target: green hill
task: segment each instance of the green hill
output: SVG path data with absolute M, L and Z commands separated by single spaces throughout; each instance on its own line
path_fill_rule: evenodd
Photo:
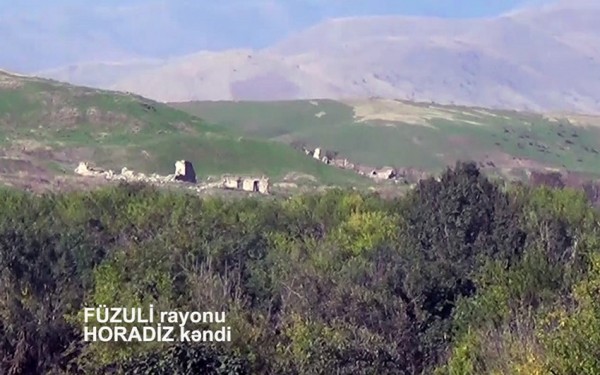
M 311 175 L 324 184 L 358 183 L 363 179 L 350 172 L 342 171 L 317 162 L 281 143 L 243 137 L 219 126 L 213 126 L 185 112 L 133 95 L 74 86 L 48 80 L 0 73 L 0 175 L 40 176 L 72 171 L 79 161 L 91 161 L 99 166 L 119 170 L 124 167 L 141 172 L 166 174 L 173 173 L 175 161 L 181 159 L 191 160 L 199 176 L 216 175 L 227 173 L 252 174 L 264 174 L 276 179 L 292 172 Z
M 271 102 L 203 102 L 173 103 L 174 107 L 198 116 L 225 129 L 242 132 L 246 135 L 290 143 L 297 142 L 338 152 L 354 162 L 377 166 L 413 167 L 436 171 L 458 159 L 469 159 L 479 161 L 487 168 L 504 173 L 526 169 L 556 168 L 596 175 L 600 175 L 600 117 L 578 115 L 547 115 L 510 111 L 504 111 L 389 100 L 372 99 L 352 102 L 339 102 L 330 100 Z

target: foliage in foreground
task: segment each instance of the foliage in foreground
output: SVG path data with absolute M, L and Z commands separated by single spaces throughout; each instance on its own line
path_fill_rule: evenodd
M 511 188 L 506 192 L 485 178 L 472 164 L 458 164 L 439 180 L 425 180 L 404 198 L 386 201 L 376 196 L 337 190 L 321 195 L 305 195 L 277 201 L 204 199 L 159 191 L 141 185 L 125 185 L 91 192 L 38 196 L 6 190 L 0 196 L 0 373 L 13 374 L 47 373 L 272 374 L 600 374 L 600 296 L 599 214 L 588 205 L 582 193 L 566 190 Z M 82 307 L 100 304 L 188 311 L 225 311 L 234 336 L 231 343 L 88 343 L 82 337 Z

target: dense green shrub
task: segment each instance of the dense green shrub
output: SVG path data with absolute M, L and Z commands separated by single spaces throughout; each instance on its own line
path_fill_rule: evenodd
M 481 174 L 474 164 L 460 163 L 437 179 L 424 180 L 405 197 L 387 201 L 376 195 L 340 190 L 276 200 L 207 198 L 165 191 L 142 185 L 121 185 L 90 192 L 77 192 L 38 196 L 5 189 L 0 195 L 0 373 L 13 374 L 47 373 L 266 374 L 419 374 L 423 373 L 478 374 L 534 373 L 592 374 L 598 371 L 598 255 L 600 217 L 579 192 L 525 187 L 501 188 Z M 232 342 L 199 344 L 139 343 L 89 343 L 82 340 L 82 308 L 101 304 L 189 311 L 225 311 L 233 333 Z

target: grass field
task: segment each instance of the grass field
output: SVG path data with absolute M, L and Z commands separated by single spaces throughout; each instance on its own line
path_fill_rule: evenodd
M 400 167 L 413 167 L 436 171 L 460 158 L 492 163 L 500 169 L 539 167 L 544 168 L 555 168 L 600 175 L 600 119 L 589 116 L 577 123 L 568 115 L 548 116 L 537 114 L 483 109 L 374 99 L 342 103 L 330 100 L 275 102 L 193 102 L 172 104 L 175 108 L 182 109 L 222 128 L 252 136 L 289 143 L 303 142 L 310 146 L 336 151 L 354 161 L 375 166 L 390 165 Z
M 16 76 L 0 72 L 0 153 L 7 173 L 27 172 L 8 168 L 7 160 L 25 160 L 38 168 L 43 168 L 50 172 L 64 171 L 71 172 L 79 161 L 91 161 L 99 166 L 119 170 L 124 167 L 142 172 L 166 174 L 173 173 L 175 160 L 186 159 L 191 161 L 200 177 L 227 173 L 244 174 L 263 174 L 278 180 L 291 172 L 311 175 L 324 184 L 353 185 L 367 183 L 365 179 L 350 172 L 338 170 L 311 159 L 282 143 L 235 134 L 233 130 L 213 125 L 180 110 L 133 95 L 78 87 L 47 80 Z

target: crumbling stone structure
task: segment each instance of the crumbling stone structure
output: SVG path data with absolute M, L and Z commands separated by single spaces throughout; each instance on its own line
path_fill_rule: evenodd
M 338 156 L 337 152 L 329 150 L 324 150 L 319 147 L 312 150 L 303 145 L 299 148 L 307 155 L 326 164 L 331 165 L 341 169 L 351 170 L 358 174 L 372 179 L 378 181 L 390 180 L 396 182 L 402 182 L 406 184 L 412 182 L 417 182 L 428 177 L 429 174 L 421 170 L 413 168 L 400 168 L 384 167 L 379 169 L 369 166 L 351 162 L 346 158 Z
M 242 188 L 242 181 L 240 177 L 236 177 L 226 176 L 225 178 L 224 176 L 222 183 L 222 187 L 226 189 L 230 189 L 241 190 Z
M 313 158 L 319 160 L 321 160 L 321 150 L 320 148 L 316 148 L 313 153 Z
M 112 180 L 145 182 L 150 183 L 161 184 L 177 182 L 186 182 L 195 183 L 189 188 L 198 191 L 215 188 L 230 189 L 251 192 L 255 192 L 266 195 L 270 193 L 270 182 L 268 178 L 264 177 L 248 177 L 224 176 L 221 181 L 196 185 L 196 175 L 192 165 L 189 161 L 181 160 L 175 163 L 176 170 L 174 175 L 161 176 L 156 174 L 148 175 L 141 173 L 137 173 L 124 166 L 120 173 L 115 173 L 111 170 L 105 170 L 91 167 L 87 162 L 80 162 L 74 172 L 77 174 L 88 177 L 101 177 Z
M 268 178 L 262 178 L 258 180 L 258 192 L 262 194 L 269 194 L 270 192 L 270 183 Z
M 356 166 L 355 165 L 355 164 L 350 162 L 345 158 L 343 159 L 334 159 L 333 162 L 334 166 L 335 166 L 342 169 L 349 169 L 354 170 Z
M 196 183 L 197 181 L 196 174 L 193 166 L 191 162 L 184 160 L 180 160 L 175 163 L 175 175 L 174 179 L 177 181 L 180 181 L 192 183 Z
M 258 181 L 254 179 L 248 178 L 242 180 L 242 190 L 251 192 L 258 191 Z
M 258 192 L 262 194 L 269 194 L 269 179 L 263 177 L 257 178 L 252 177 L 250 178 L 246 178 L 242 179 L 242 190 L 250 192 Z
M 80 162 L 74 172 L 79 175 L 89 177 L 99 177 L 111 180 L 139 182 L 160 183 L 160 184 L 174 181 L 174 175 L 163 176 L 156 174 L 146 175 L 142 173 L 137 173 L 125 167 L 121 169 L 120 173 L 116 173 L 111 170 L 105 170 L 98 168 L 91 167 L 87 162 Z
M 80 162 L 76 169 L 73 171 L 76 173 L 83 176 L 94 176 L 102 174 L 105 172 L 103 169 L 95 168 L 89 165 L 88 163 L 84 162 Z
M 373 170 L 370 174 L 370 177 L 375 179 L 382 180 L 394 179 L 396 176 L 396 172 L 393 168 L 389 167 L 383 167 L 385 168 L 377 169 Z
M 268 178 L 262 177 L 258 178 L 254 177 L 224 176 L 221 183 L 222 188 L 232 190 L 238 190 L 250 192 L 257 192 L 263 194 L 270 194 L 270 183 Z

